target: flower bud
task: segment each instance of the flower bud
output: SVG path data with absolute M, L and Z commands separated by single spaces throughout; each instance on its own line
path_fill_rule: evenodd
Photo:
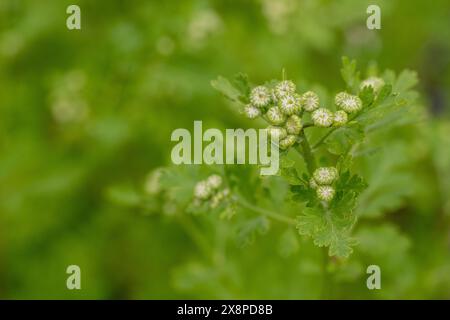
M 300 117 L 296 115 L 291 115 L 287 120 L 285 126 L 286 129 L 288 134 L 294 135 L 298 135 L 300 132 L 303 126 L 302 121 Z
M 294 135 L 288 135 L 286 138 L 282 139 L 279 143 L 280 148 L 284 150 L 288 149 L 290 147 L 296 143 L 297 139 L 298 138 Z
M 314 178 L 310 178 L 309 183 L 310 188 L 315 189 L 317 189 L 318 185 Z
M 320 167 L 315 170 L 313 174 L 314 180 L 320 185 L 327 185 L 331 184 L 337 179 L 338 175 L 337 169 L 333 167 Z
M 259 107 L 260 108 L 268 105 L 271 101 L 271 95 L 269 89 L 263 86 L 258 86 L 254 88 L 253 88 L 250 95 L 250 100 L 253 106 Z
M 204 200 L 206 200 L 211 194 L 211 188 L 206 181 L 200 181 L 195 185 L 194 192 L 194 196 L 199 199 Z
M 328 202 L 332 200 L 335 194 L 335 190 L 333 187 L 329 186 L 325 185 L 327 186 L 318 186 L 316 190 L 317 197 L 321 200 L 324 201 Z
M 216 174 L 209 176 L 206 181 L 208 185 L 211 189 L 217 189 L 221 186 L 222 182 L 222 177 Z
M 335 97 L 335 102 L 337 106 L 343 110 L 348 113 L 352 113 L 361 110 L 362 106 L 362 102 L 360 98 L 357 96 L 349 94 L 345 92 L 340 92 L 342 93 L 338 93 Z
M 268 136 L 272 137 L 273 138 L 277 138 L 278 136 L 279 142 L 287 136 L 287 132 L 285 128 L 274 126 L 270 126 L 266 129 L 268 130 Z
M 384 80 L 378 77 L 370 77 L 365 80 L 361 82 L 360 89 L 361 91 L 365 86 L 372 87 L 374 93 L 378 93 L 385 84 Z
M 333 114 L 330 110 L 323 108 L 319 108 L 312 113 L 312 119 L 315 126 L 322 127 L 328 127 L 332 125 L 333 121 Z
M 271 107 L 267 112 L 266 114 L 267 118 L 271 124 L 278 125 L 279 125 L 285 122 L 286 118 L 286 116 L 280 111 L 278 107 Z
M 261 115 L 261 113 L 260 109 L 256 107 L 251 105 L 247 105 L 244 109 L 244 113 L 246 117 L 250 119 L 254 119 Z
M 348 120 L 348 116 L 346 112 L 342 110 L 340 110 L 334 113 L 333 124 L 335 126 L 342 126 L 346 124 Z
M 306 111 L 311 112 L 319 108 L 319 98 L 317 94 L 311 91 L 308 91 L 301 96 L 300 104 Z
M 281 98 L 280 99 L 278 105 L 279 103 L 279 108 L 283 114 L 288 115 L 292 115 L 295 113 L 299 112 L 301 108 L 300 105 L 298 97 L 295 96 L 297 95 L 289 94 Z
M 144 189 L 146 193 L 152 195 L 156 194 L 160 192 L 162 188 L 160 182 L 161 177 L 163 172 L 161 168 L 158 168 L 147 175 L 144 185 Z
M 278 83 L 275 88 L 275 94 L 279 100 L 280 99 L 287 95 L 292 94 L 295 92 L 296 88 L 295 84 L 291 81 L 289 80 L 285 80 Z

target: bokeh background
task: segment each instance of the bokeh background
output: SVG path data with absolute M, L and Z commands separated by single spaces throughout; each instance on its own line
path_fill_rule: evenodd
M 362 0 L 142 1 L 62 1 L 1 0 L 0 5 L 0 298 L 9 299 L 59 298 L 64 299 L 251 298 L 300 299 L 321 298 L 450 298 L 450 3 L 446 0 L 425 1 L 417 0 L 366 1 Z M 424 112 L 420 123 L 407 124 L 383 135 L 384 154 L 368 159 L 363 170 L 371 185 L 358 209 L 360 220 L 356 230 L 360 243 L 349 260 L 336 266 L 329 265 L 331 277 L 323 279 L 320 251 L 307 240 L 276 226 L 246 246 L 238 246 L 232 238 L 235 230 L 225 221 L 189 217 L 182 224 L 165 212 L 150 214 L 136 200 L 145 190 L 147 175 L 156 168 L 170 164 L 170 133 L 177 127 L 191 128 L 194 120 L 202 120 L 210 127 L 227 128 L 252 127 L 252 123 L 235 111 L 227 101 L 211 88 L 210 79 L 245 71 L 255 84 L 280 76 L 283 67 L 296 83 L 322 90 L 336 91 L 344 87 L 339 72 L 342 55 L 354 58 L 362 68 L 373 66 L 401 71 L 406 68 L 418 71 L 419 108 Z M 365 268 L 369 263 L 382 266 L 382 291 L 367 291 Z M 66 288 L 66 267 L 72 264 L 80 265 L 82 272 L 82 291 L 71 291 Z M 366 7 L 377 3 L 382 9 L 382 30 L 366 29 Z M 66 29 L 66 7 L 76 3 L 81 7 L 82 31 Z M 211 254 L 221 256 L 211 262 L 197 246 L 199 235 L 215 246 Z

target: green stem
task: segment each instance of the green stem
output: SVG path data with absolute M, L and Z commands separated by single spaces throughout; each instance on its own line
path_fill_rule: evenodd
M 327 269 L 329 260 L 328 253 L 328 248 L 324 246 L 321 250 L 322 256 L 322 282 L 321 295 L 321 299 L 329 299 L 331 294 L 331 281 L 330 274 Z
M 333 132 L 342 127 L 334 127 L 330 129 L 318 142 L 313 145 L 312 149 L 315 150 L 330 136 Z M 358 118 L 358 116 L 361 114 L 357 114 L 353 116 L 347 121 L 349 122 L 353 121 Z
M 258 213 L 260 213 L 268 217 L 278 221 L 281 222 L 286 223 L 293 226 L 296 226 L 296 222 L 295 219 L 290 218 L 284 215 L 262 208 L 259 207 L 252 204 L 245 199 L 241 196 L 235 196 L 235 198 L 238 202 L 240 204 L 244 207 Z
M 303 152 L 301 153 L 305 161 L 307 166 L 308 172 L 312 175 L 315 169 L 316 165 L 315 159 L 313 154 L 309 143 L 305 134 L 303 130 L 302 130 L 300 135 L 302 138 L 300 145 L 302 149 Z
M 312 148 L 314 150 L 318 148 L 333 132 L 338 128 L 336 127 L 331 129 L 315 144 L 314 145 Z

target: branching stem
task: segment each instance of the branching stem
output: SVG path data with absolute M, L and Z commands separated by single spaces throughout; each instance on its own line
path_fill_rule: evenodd
M 278 221 L 281 222 L 286 223 L 293 226 L 296 226 L 296 222 L 295 219 L 290 218 L 286 216 L 257 206 L 252 204 L 245 199 L 241 196 L 236 195 L 235 198 L 238 202 L 241 205 L 246 208 L 255 212 L 260 213 L 268 217 Z

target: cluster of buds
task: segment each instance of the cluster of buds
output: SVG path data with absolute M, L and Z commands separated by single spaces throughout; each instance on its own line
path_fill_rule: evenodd
M 318 107 L 318 96 L 311 92 L 301 95 L 297 93 L 295 84 L 289 80 L 283 80 L 271 87 L 265 86 L 258 86 L 252 89 L 250 96 L 250 103 L 245 107 L 244 112 L 248 118 L 253 119 L 262 116 L 270 125 L 267 129 L 270 136 L 279 138 L 279 147 L 286 150 L 297 142 L 297 138 L 303 127 L 301 115 L 302 110 L 313 109 Z
M 335 194 L 335 190 L 332 184 L 337 180 L 338 176 L 338 170 L 334 167 L 320 167 L 315 170 L 312 177 L 309 182 L 311 188 L 316 190 L 317 197 L 322 201 L 328 202 L 332 200 Z
M 346 125 L 351 115 L 360 112 L 363 106 L 362 100 L 356 95 L 351 94 L 347 92 L 339 92 L 335 97 L 334 101 L 337 111 L 334 112 L 331 110 L 320 106 L 319 96 L 314 91 L 308 91 L 301 94 L 297 92 L 296 84 L 289 80 L 284 80 L 266 85 L 260 85 L 253 88 L 250 93 L 249 100 L 249 104 L 245 106 L 244 113 L 247 118 L 254 119 L 260 117 L 264 118 L 269 124 L 268 131 L 268 135 L 279 138 L 279 145 L 281 149 L 285 150 L 289 148 L 299 141 L 298 137 L 304 127 L 304 121 L 302 118 L 305 113 L 310 113 L 311 122 L 306 125 L 324 128 L 333 127 L 340 127 Z M 361 82 L 361 90 L 365 87 L 371 87 L 376 95 L 381 89 L 384 85 L 383 79 L 376 77 L 370 77 Z
M 348 120 L 348 114 L 359 111 L 362 107 L 361 99 L 357 96 L 344 92 L 338 93 L 335 98 L 335 103 L 339 110 L 335 112 L 320 106 L 319 96 L 314 91 L 308 91 L 302 94 L 297 93 L 295 84 L 289 80 L 284 80 L 270 86 L 266 86 L 262 85 L 254 87 L 251 91 L 249 99 L 250 103 L 244 108 L 244 113 L 247 118 L 254 119 L 258 117 L 262 117 L 271 125 L 267 128 L 270 136 L 275 136 L 280 140 L 279 145 L 284 151 L 296 143 L 298 136 L 303 128 L 303 122 L 302 117 L 305 112 L 311 113 L 312 125 L 319 127 L 344 126 Z M 371 85 L 378 88 L 380 85 L 379 81 L 372 79 L 367 79 L 364 85 Z
M 194 204 L 198 206 L 203 204 L 208 203 L 212 209 L 217 208 L 223 201 L 229 197 L 230 193 L 228 188 L 223 188 L 223 182 L 221 176 L 214 174 L 206 179 L 198 182 L 195 186 L 194 191 Z

